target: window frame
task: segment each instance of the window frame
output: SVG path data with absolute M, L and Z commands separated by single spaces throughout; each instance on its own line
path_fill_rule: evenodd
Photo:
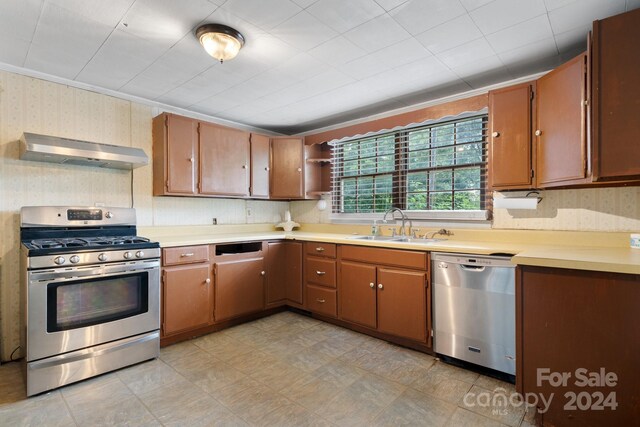
M 357 181 L 361 177 L 376 176 L 392 174 L 392 206 L 402 208 L 410 219 L 417 220 L 475 222 L 483 221 L 488 222 L 490 215 L 490 207 L 488 183 L 487 177 L 488 167 L 486 151 L 488 142 L 487 134 L 488 116 L 486 111 L 480 111 L 473 114 L 466 114 L 462 117 L 453 117 L 425 124 L 409 126 L 371 135 L 367 135 L 340 142 L 341 146 L 350 142 L 381 139 L 393 135 L 395 140 L 394 161 L 394 170 L 390 172 L 377 172 L 368 174 L 348 176 L 342 175 L 338 178 L 332 178 L 332 202 L 330 218 L 332 222 L 354 223 L 379 219 L 382 212 L 334 212 L 335 204 L 340 204 L 343 211 L 344 199 L 342 194 L 343 180 L 352 178 Z M 483 137 L 481 141 L 469 141 L 458 144 L 456 135 L 452 144 L 444 146 L 441 148 L 454 147 L 454 160 L 456 155 L 455 147 L 462 145 L 468 145 L 481 143 L 483 161 L 459 165 L 452 165 L 432 166 L 411 170 L 409 166 L 409 133 L 445 125 L 459 123 L 478 118 L 482 119 L 482 127 Z M 452 177 L 450 189 L 452 210 L 407 210 L 409 192 L 407 186 L 409 173 L 427 172 L 427 188 L 424 192 L 428 207 L 429 201 L 429 173 L 438 170 L 450 170 Z M 480 167 L 480 188 L 455 190 L 455 171 L 462 169 Z M 481 209 L 477 210 L 455 210 L 455 194 L 459 192 L 479 190 Z M 334 164 L 344 165 L 344 151 L 340 150 L 339 154 L 334 159 Z M 430 146 L 428 150 L 431 157 L 435 148 Z M 339 180 L 339 184 L 334 189 L 334 179 Z

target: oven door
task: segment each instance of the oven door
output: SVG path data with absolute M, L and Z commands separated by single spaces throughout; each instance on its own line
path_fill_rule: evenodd
M 159 260 L 146 260 L 123 263 L 29 271 L 27 275 L 28 282 L 26 315 L 27 323 L 27 361 L 32 361 L 160 329 L 160 287 Z

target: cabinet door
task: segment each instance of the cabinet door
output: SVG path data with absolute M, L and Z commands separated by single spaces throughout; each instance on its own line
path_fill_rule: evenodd
M 427 337 L 427 312 L 426 307 L 427 289 L 426 272 L 401 270 L 379 267 L 377 272 L 378 284 L 377 288 L 378 308 L 378 331 L 418 341 L 425 342 Z
M 303 140 L 300 138 L 275 138 L 271 140 L 271 197 L 288 199 L 304 197 L 303 172 Z
M 269 172 L 270 150 L 270 142 L 269 137 L 252 133 L 250 138 L 251 160 L 251 196 L 258 198 L 269 198 Z
M 543 76 L 537 81 L 537 127 L 536 131 L 537 141 L 537 184 L 540 188 L 582 183 L 586 177 L 587 166 L 585 98 L 586 84 L 586 55 L 580 55 Z
M 301 305 L 303 304 L 303 299 L 302 258 L 303 248 L 301 242 L 285 242 L 285 287 L 286 299 L 290 302 Z
M 340 318 L 349 321 L 373 328 L 376 328 L 376 267 L 372 265 L 347 262 L 341 262 L 340 267 L 340 275 L 338 299 L 340 306 Z
M 264 261 L 262 257 L 242 260 L 223 262 L 214 264 L 215 274 L 214 313 L 215 321 L 218 322 L 242 315 L 262 310 L 264 309 Z
M 166 184 L 167 193 L 176 194 L 196 194 L 196 167 L 198 163 L 197 152 L 198 140 L 197 125 L 197 121 L 188 118 L 172 115 L 167 115 L 166 126 Z
M 200 123 L 200 193 L 215 195 L 248 196 L 249 192 L 249 134 L 246 132 L 205 123 Z
M 280 302 L 283 303 L 286 298 L 286 278 L 287 274 L 286 255 L 286 242 L 267 242 L 266 269 L 266 305 L 273 305 Z
M 593 27 L 592 60 L 592 89 L 593 93 L 592 114 L 593 168 L 594 180 L 640 179 L 640 145 L 637 141 L 640 134 L 640 122 L 638 118 L 640 103 L 640 50 L 637 43 L 640 38 L 640 8 L 632 11 L 594 22 Z
M 491 187 L 495 189 L 503 189 L 530 188 L 532 184 L 532 147 L 531 143 L 532 133 L 532 101 L 533 89 L 532 84 L 527 83 L 489 92 L 489 109 L 490 129 L 489 162 Z
M 286 300 L 300 305 L 303 303 L 302 282 L 302 243 L 298 242 L 268 242 L 268 247 L 266 261 L 266 305 L 273 305 Z
M 210 265 L 205 264 L 180 267 L 172 267 L 163 269 L 163 292 L 162 296 L 163 306 L 163 336 L 208 325 L 212 320 Z

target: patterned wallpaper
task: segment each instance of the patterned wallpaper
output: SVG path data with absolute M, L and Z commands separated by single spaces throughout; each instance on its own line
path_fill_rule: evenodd
M 542 191 L 540 195 L 543 199 L 536 210 L 494 209 L 492 229 L 543 230 L 633 232 L 640 232 L 640 187 L 615 187 L 613 188 L 554 190 Z M 312 223 L 330 223 L 330 208 L 324 211 L 317 210 L 315 201 L 296 201 L 291 203 L 292 216 L 297 222 Z M 509 196 L 523 196 L 528 192 L 509 192 Z
M 557 230 L 574 231 L 640 232 L 640 187 L 614 187 L 607 188 L 564 190 L 552 190 L 542 191 L 540 195 L 543 199 L 536 210 L 524 210 L 494 209 L 493 229 Z M 509 196 L 524 196 L 527 192 L 512 192 Z
M 11 353 L 20 343 L 20 292 L 19 215 L 20 207 L 30 205 L 92 205 L 103 202 L 106 206 L 131 206 L 131 172 L 82 166 L 62 165 L 19 160 L 19 138 L 24 131 L 141 148 L 151 157 L 151 128 L 152 108 L 120 99 L 41 80 L 0 71 L 0 256 L 1 260 L 0 281 L 0 358 L 7 361 Z M 189 225 L 210 224 L 214 217 L 222 224 L 253 223 L 276 223 L 290 205 L 286 202 L 152 197 L 152 167 L 148 166 L 133 170 L 134 190 L 134 201 L 140 225 Z

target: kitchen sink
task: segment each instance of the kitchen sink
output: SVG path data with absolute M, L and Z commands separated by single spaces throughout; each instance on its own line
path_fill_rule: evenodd
M 404 237 L 396 236 L 395 237 L 389 236 L 377 236 L 368 235 L 364 236 L 359 236 L 349 237 L 349 239 L 359 240 L 378 241 L 403 241 Z
M 404 237 L 406 238 L 401 238 L 404 240 L 397 240 L 399 241 L 409 243 L 417 243 L 421 244 L 436 243 L 441 241 L 445 241 L 448 239 L 440 238 L 408 238 Z
M 420 238 L 401 236 L 374 236 L 369 235 L 365 236 L 358 236 L 350 237 L 349 239 L 359 240 L 374 241 L 400 242 L 407 243 L 419 243 L 423 244 L 434 243 L 446 240 L 442 238 Z

